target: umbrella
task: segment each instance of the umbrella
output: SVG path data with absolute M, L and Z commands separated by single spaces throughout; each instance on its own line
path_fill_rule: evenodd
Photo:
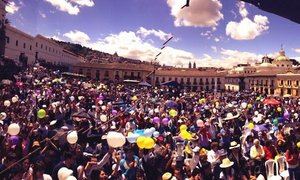
M 169 108 L 172 108 L 177 106 L 177 103 L 175 101 L 169 100 L 166 102 L 166 106 Z
M 263 103 L 267 105 L 278 105 L 281 103 L 279 101 L 273 98 L 269 99 L 264 99 Z

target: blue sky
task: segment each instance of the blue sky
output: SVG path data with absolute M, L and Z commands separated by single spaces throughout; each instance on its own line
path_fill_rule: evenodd
M 207 66 L 222 66 L 229 67 L 240 62 L 247 62 L 254 63 L 263 55 L 275 56 L 283 43 L 287 56 L 295 58 L 300 57 L 300 25 L 275 15 L 262 11 L 251 5 L 240 3 L 236 0 L 191 0 L 191 6 L 182 10 L 179 8 L 184 4 L 184 0 L 11 0 L 8 9 L 8 18 L 14 26 L 32 35 L 41 34 L 45 36 L 82 44 L 98 50 L 111 53 L 116 52 L 121 56 L 150 61 L 160 50 L 161 45 L 171 34 L 175 37 L 162 52 L 162 56 L 157 59 L 163 64 L 182 66 L 186 66 L 189 61 L 196 61 L 198 65 Z

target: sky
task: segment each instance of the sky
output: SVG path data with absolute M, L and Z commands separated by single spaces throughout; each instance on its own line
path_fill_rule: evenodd
M 300 60 L 300 25 L 273 14 L 265 12 L 252 5 L 243 3 L 237 0 L 190 0 L 190 6 L 183 9 L 180 8 L 185 4 L 186 0 L 11 0 L 7 6 L 7 17 L 13 26 L 33 36 L 40 34 L 50 38 L 76 43 L 101 51 L 113 54 L 117 52 L 119 56 L 148 61 L 154 60 L 155 56 L 161 52 L 157 60 L 161 64 L 183 67 L 187 67 L 189 62 L 196 62 L 197 66 L 231 67 L 239 63 L 253 63 L 261 61 L 262 56 L 267 55 L 275 58 L 282 45 L 288 57 Z M 172 36 L 173 38 L 162 51 L 162 44 Z

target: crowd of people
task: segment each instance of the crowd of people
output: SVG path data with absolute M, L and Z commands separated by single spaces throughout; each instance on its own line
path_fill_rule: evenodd
M 270 97 L 254 92 L 191 92 L 173 87 L 138 87 L 121 84 L 114 84 L 106 85 L 99 82 L 74 76 L 62 76 L 60 71 L 52 71 L 37 64 L 14 76 L 16 81 L 2 83 L 0 93 L 0 179 L 48 180 L 117 179 L 175 180 L 246 179 L 262 179 L 279 178 L 300 179 L 300 127 L 299 123 L 300 99 L 289 97 Z

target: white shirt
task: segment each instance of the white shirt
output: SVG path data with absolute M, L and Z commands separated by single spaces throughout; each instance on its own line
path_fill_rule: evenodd
M 220 160 L 218 159 L 220 155 L 220 151 L 218 149 L 216 152 L 212 150 L 210 150 L 209 152 L 208 150 L 207 157 L 207 161 L 211 163 L 212 169 L 214 168 L 216 164 L 220 162 Z

